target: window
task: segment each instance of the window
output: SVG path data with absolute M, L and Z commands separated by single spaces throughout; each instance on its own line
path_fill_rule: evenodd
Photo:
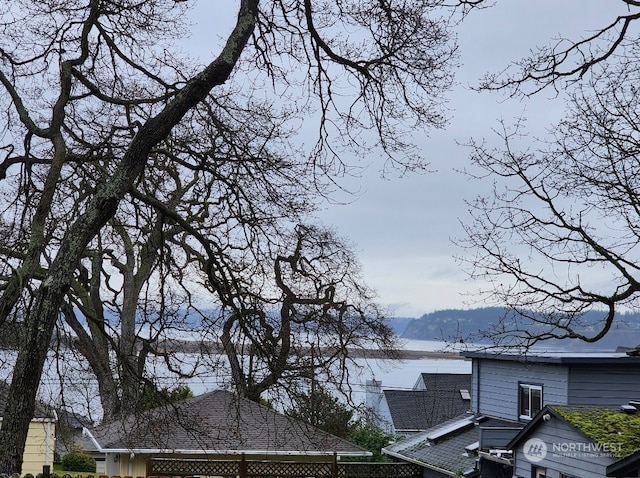
M 532 467 L 532 478 L 546 478 L 546 468 L 536 467 Z
M 542 385 L 520 384 L 519 387 L 519 418 L 530 419 L 542 409 Z

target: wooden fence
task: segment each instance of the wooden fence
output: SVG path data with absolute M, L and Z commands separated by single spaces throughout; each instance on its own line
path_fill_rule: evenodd
M 328 462 L 306 461 L 290 461 L 248 460 L 243 455 L 237 460 L 190 460 L 156 459 L 150 461 L 147 475 L 154 478 L 211 476 L 227 478 L 422 478 L 422 469 L 418 465 L 405 463 L 338 462 L 336 458 Z

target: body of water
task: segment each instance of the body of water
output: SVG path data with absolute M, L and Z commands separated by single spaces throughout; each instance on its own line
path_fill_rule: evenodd
M 383 389 L 412 389 L 422 373 L 471 373 L 471 361 L 458 358 L 436 358 L 412 354 L 409 360 L 356 359 L 360 367 L 350 370 L 350 382 L 352 387 L 354 403 L 365 402 L 365 385 L 368 380 L 374 379 L 382 382 Z M 99 420 L 101 412 L 96 383 L 86 366 L 78 362 L 71 354 L 58 362 L 53 355 L 46 366 L 39 393 L 39 399 L 55 405 L 64 405 L 95 420 Z M 188 385 L 196 395 L 225 387 L 225 377 L 216 376 L 211 364 L 210 373 L 205 372 L 194 378 L 179 380 Z M 403 342 L 403 348 L 413 351 L 437 352 L 444 350 L 445 344 L 437 341 L 428 341 L 412 340 Z M 16 353 L 11 351 L 3 351 L 0 361 L 0 380 L 10 380 Z M 171 376 L 163 363 L 159 363 L 152 372 L 161 377 Z M 172 388 L 177 383 L 175 378 L 166 378 L 165 385 Z M 194 363 L 196 359 L 183 354 L 185 364 Z M 60 390 L 65 390 L 61 396 Z

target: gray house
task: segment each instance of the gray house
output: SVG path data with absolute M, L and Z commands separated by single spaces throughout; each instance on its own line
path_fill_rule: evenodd
M 526 423 L 546 404 L 565 405 L 596 405 L 617 407 L 636 397 L 640 397 L 640 357 L 619 353 L 552 353 L 521 355 L 503 354 L 493 354 L 482 352 L 465 352 L 464 356 L 472 358 L 472 409 L 478 413 Z
M 512 477 L 514 457 L 511 447 L 512 441 L 521 431 L 547 405 L 590 405 L 604 407 L 619 407 L 640 396 L 640 358 L 620 353 L 546 353 L 522 355 L 505 353 L 465 352 L 463 356 L 472 359 L 471 413 L 462 415 L 447 423 L 446 427 L 435 427 L 412 437 L 410 441 L 398 442 L 384 449 L 386 454 L 424 466 L 424 478 L 451 476 Z M 535 475 L 523 474 L 528 478 Z
M 507 445 L 514 453 L 513 477 L 518 478 L 533 477 L 568 478 L 638 477 L 638 460 L 633 458 L 639 454 L 640 446 L 640 416 L 636 407 L 626 406 L 616 409 L 588 406 L 547 406 Z

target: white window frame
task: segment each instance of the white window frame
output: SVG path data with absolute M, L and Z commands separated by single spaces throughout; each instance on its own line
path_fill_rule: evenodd
M 518 392 L 518 411 L 520 419 L 529 420 L 533 418 L 537 412 L 543 408 L 543 389 L 542 385 L 539 385 L 527 383 L 519 383 Z M 532 391 L 539 391 L 539 406 L 536 412 L 532 413 L 533 408 L 532 405 L 532 398 L 534 395 Z M 524 404 L 523 402 L 525 395 L 527 400 Z
M 536 478 L 545 478 L 547 477 L 546 472 L 547 471 L 546 468 L 540 467 L 534 467 L 533 470 L 533 477 Z

